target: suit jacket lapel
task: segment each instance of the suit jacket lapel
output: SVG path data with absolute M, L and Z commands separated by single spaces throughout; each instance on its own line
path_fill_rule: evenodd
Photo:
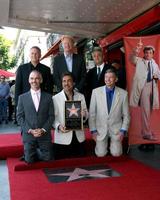
M 40 102 L 39 103 L 38 111 L 36 112 L 39 112 L 43 104 L 44 105 L 43 103 L 44 99 L 44 94 L 41 90 Z
M 63 99 L 66 101 L 67 101 L 66 94 L 65 96 L 64 90 L 62 90 L 61 95 L 62 97 L 63 95 Z
M 65 56 L 66 55 L 62 54 L 62 59 L 63 57 L 62 62 L 62 66 L 64 69 L 64 71 L 68 71 L 67 63 L 66 62 Z
M 104 80 L 104 75 L 107 69 L 105 64 L 101 72 L 100 76 L 100 80 Z
M 77 67 L 76 66 L 75 68 L 76 64 L 75 54 L 73 54 L 72 61 L 72 72 L 74 75 L 74 71 L 75 71 Z
M 97 67 L 96 66 L 94 71 L 94 75 L 93 79 L 95 76 L 95 81 L 98 82 Z
M 104 86 L 101 91 L 100 98 L 100 102 L 104 108 L 104 112 L 107 113 L 108 116 L 107 100 L 106 95 L 106 91 L 105 86 Z
M 33 111 L 34 109 L 36 113 L 36 111 L 33 100 L 31 94 L 30 90 L 28 93 L 28 99 L 27 103 L 30 103 L 33 108 Z
M 119 99 L 119 92 L 116 86 L 115 89 L 112 102 L 110 113 L 112 113 L 113 112 L 115 108 L 118 103 Z

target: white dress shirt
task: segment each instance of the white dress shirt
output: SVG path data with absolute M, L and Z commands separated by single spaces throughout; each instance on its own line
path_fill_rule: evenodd
M 30 89 L 32 98 L 36 111 L 38 111 L 40 100 L 41 94 L 41 90 L 40 89 L 36 91 L 35 92 L 32 88 L 31 91 Z
M 97 65 L 97 75 L 98 73 L 98 68 L 100 68 L 100 71 L 101 73 L 104 67 L 104 63 L 100 64 L 102 65 Z

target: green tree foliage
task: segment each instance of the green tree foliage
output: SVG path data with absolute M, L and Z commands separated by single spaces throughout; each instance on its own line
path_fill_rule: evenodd
M 4 37 L 5 36 L 0 35 L 0 69 L 4 69 L 5 70 L 10 69 L 14 67 L 16 63 L 16 59 L 15 57 L 10 55 L 9 50 L 10 52 L 10 48 L 12 44 L 12 42 Z

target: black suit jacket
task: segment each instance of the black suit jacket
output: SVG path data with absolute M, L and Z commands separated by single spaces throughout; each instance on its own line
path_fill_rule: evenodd
M 29 92 L 23 94 L 19 96 L 18 104 L 17 109 L 17 120 L 22 130 L 23 141 L 30 141 L 35 140 L 35 139 L 32 134 L 30 134 L 28 133 L 29 129 L 43 128 L 48 132 L 39 138 L 37 139 L 51 139 L 51 133 L 50 133 L 53 121 L 54 121 L 54 109 L 53 104 L 52 95 L 44 92 L 41 92 L 41 95 L 39 107 L 38 111 L 36 111 L 32 98 L 30 90 Z
M 86 89 L 85 93 L 87 105 L 89 107 L 90 100 L 92 92 L 92 90 L 98 87 L 100 87 L 104 85 L 105 85 L 104 78 L 105 73 L 107 69 L 111 68 L 111 66 L 107 64 L 105 64 L 102 71 L 100 75 L 100 77 L 98 80 L 97 72 L 97 68 L 96 66 L 90 70 L 89 71 L 87 74 L 86 79 Z
M 29 91 L 30 89 L 30 85 L 28 79 L 29 79 L 29 75 L 31 72 L 31 71 L 35 70 L 39 71 L 42 75 L 43 79 L 43 81 L 41 85 L 41 88 L 42 90 L 52 94 L 53 90 L 53 83 L 51 77 L 51 73 L 50 68 L 45 65 L 44 65 L 40 63 L 35 67 L 30 63 L 25 64 L 20 66 L 19 67 L 17 71 L 16 77 L 15 90 L 15 102 L 17 106 L 17 104 L 19 95 Z
M 84 82 L 85 84 L 86 71 L 86 67 L 85 62 L 82 56 L 77 54 L 73 54 L 72 70 L 72 74 L 74 79 L 75 84 L 75 88 L 76 88 L 81 92 L 83 92 Z M 60 90 L 62 90 L 62 82 L 61 78 L 63 73 L 68 72 L 67 64 L 65 58 L 64 54 L 55 57 L 53 68 L 53 77 L 54 83 L 57 87 L 59 93 Z

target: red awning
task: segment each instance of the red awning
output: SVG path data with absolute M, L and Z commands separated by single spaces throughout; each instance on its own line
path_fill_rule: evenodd
M 0 75 L 2 75 L 6 77 L 7 78 L 16 76 L 15 75 L 15 73 L 9 72 L 5 70 L 1 69 L 0 70 Z
M 61 42 L 60 38 L 59 40 L 56 41 L 53 45 L 47 52 L 46 54 L 42 56 L 40 60 L 44 60 L 42 59 L 49 57 L 51 55 L 56 55 L 59 51 L 59 45 Z
M 128 36 L 146 28 L 160 21 L 160 6 L 156 6 L 147 12 L 142 15 L 137 17 L 137 18 L 130 22 L 118 29 L 113 32 L 104 38 L 98 41 L 99 45 L 102 47 L 104 47 L 114 43 L 118 41 L 119 40 L 121 40 L 124 36 Z

